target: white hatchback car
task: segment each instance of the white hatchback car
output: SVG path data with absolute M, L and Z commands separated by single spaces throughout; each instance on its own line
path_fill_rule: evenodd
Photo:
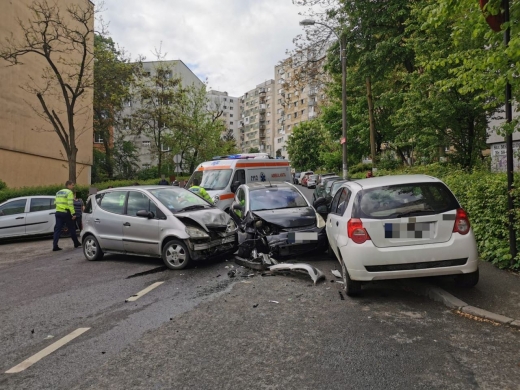
M 420 277 L 444 275 L 456 275 L 456 280 L 461 286 L 472 287 L 478 283 L 479 274 L 477 245 L 468 217 L 453 194 L 443 182 L 436 178 L 424 175 L 403 175 L 379 177 L 346 182 L 336 193 L 328 209 L 324 211 L 323 200 L 316 200 L 315 205 L 320 213 L 328 212 L 326 229 L 329 243 L 329 252 L 334 253 L 341 265 L 346 294 L 353 297 L 361 292 L 362 283 L 374 280 Z
M 28 196 L 24 197 L 14 198 L 0 204 L 0 238 L 5 238 L 34 235 L 48 235 L 53 234 L 55 223 L 55 196 Z

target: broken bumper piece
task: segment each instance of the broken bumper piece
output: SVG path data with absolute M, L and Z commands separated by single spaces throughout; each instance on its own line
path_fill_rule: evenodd
M 315 285 L 318 280 L 325 278 L 325 275 L 318 269 L 308 264 L 304 263 L 297 263 L 293 264 L 287 263 L 280 263 L 282 264 L 277 264 L 269 267 L 269 271 L 274 272 L 294 272 L 308 274 L 311 278 Z

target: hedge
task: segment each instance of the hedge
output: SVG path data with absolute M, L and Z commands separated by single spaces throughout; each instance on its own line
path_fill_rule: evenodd
M 25 187 L 13 189 L 7 188 L 0 190 L 0 203 L 13 198 L 25 196 L 42 195 L 55 195 L 60 190 L 64 188 L 64 184 L 53 184 L 55 185 L 28 187 Z M 96 187 L 98 191 L 100 190 L 107 189 L 109 186 L 116 187 L 130 186 L 137 182 L 141 185 L 151 185 L 158 184 L 161 179 L 152 179 L 148 180 L 128 180 L 110 181 L 88 185 L 76 185 L 75 190 L 81 194 L 81 196 L 85 201 L 88 196 L 90 186 L 91 187 Z M 177 177 L 177 181 L 186 181 L 190 177 Z
M 476 238 L 480 257 L 485 260 L 490 262 L 501 268 L 520 269 L 520 253 L 512 263 L 509 251 L 508 208 L 507 183 L 507 177 L 505 173 L 492 173 L 484 171 L 475 171 L 470 173 L 441 164 L 433 164 L 428 166 L 418 166 L 392 171 L 378 170 L 377 176 L 403 174 L 424 174 L 436 177 L 444 181 L 453 192 L 461 205 L 469 215 L 470 222 Z M 515 227 L 518 249 L 520 246 L 520 190 L 513 190 L 516 198 L 514 213 L 515 213 Z M 515 182 L 520 184 L 520 174 L 515 174 Z

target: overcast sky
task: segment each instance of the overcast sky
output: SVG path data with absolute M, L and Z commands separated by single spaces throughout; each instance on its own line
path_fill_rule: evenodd
M 171 60 L 180 59 L 203 81 L 207 78 L 211 89 L 226 91 L 232 96 L 239 96 L 266 80 L 274 78 L 274 66 L 286 56 L 286 50 L 294 47 L 292 41 L 295 36 L 303 32 L 299 22 L 303 17 L 297 14 L 305 9 L 295 5 L 289 0 L 104 0 L 103 20 L 109 23 L 109 33 L 114 40 L 135 58 L 140 54 L 146 56 L 147 61 L 155 59 L 152 53 L 162 43 L 163 53 L 167 53 L 166 59 Z

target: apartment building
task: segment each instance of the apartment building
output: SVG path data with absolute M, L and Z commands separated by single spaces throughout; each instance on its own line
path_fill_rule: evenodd
M 227 130 L 232 130 L 237 146 L 240 145 L 240 102 L 241 98 L 229 96 L 227 92 L 224 92 L 213 90 L 207 92 L 208 102 L 208 109 L 213 112 L 221 112 L 220 119 L 225 123 Z
M 0 177 L 10 188 L 64 183 L 69 177 L 68 163 L 65 151 L 58 135 L 50 124 L 38 114 L 43 111 L 36 94 L 22 88 L 28 84 L 32 86 L 42 82 L 41 76 L 48 67 L 48 63 L 39 55 L 30 53 L 23 56 L 22 63 L 12 67 L 6 62 L 0 62 Z M 83 185 L 90 184 L 92 160 L 93 119 L 93 92 L 88 88 L 78 102 L 75 117 L 77 157 L 77 182 Z M 0 16 L 0 40 L 5 43 L 5 38 L 12 36 L 16 41 L 23 41 L 24 34 L 18 23 L 19 19 L 25 22 L 34 20 L 35 16 L 26 6 L 33 4 L 32 0 L 3 1 Z M 59 53 L 63 57 L 57 64 L 62 74 L 78 72 L 69 65 L 79 61 L 81 53 L 69 50 Z M 94 7 L 89 0 L 61 0 L 59 3 L 61 15 L 65 23 L 74 24 L 66 10 L 71 6 Z M 49 92 L 44 96 L 47 106 L 56 112 L 63 124 L 67 126 L 64 103 Z M 94 37 L 92 36 L 90 50 L 92 53 Z M 94 19 L 88 29 L 93 30 Z
M 241 114 L 239 146 L 242 152 L 247 152 L 252 148 L 256 148 L 261 152 L 273 154 L 272 145 L 272 141 L 274 121 L 274 80 L 270 79 L 258 85 L 253 89 L 245 93 L 241 98 L 241 103 L 240 108 Z
M 317 117 L 319 113 L 318 104 L 325 99 L 325 95 L 323 91 L 323 85 L 318 77 L 310 77 L 308 73 L 302 76 L 302 65 L 290 57 L 275 67 L 275 117 L 275 126 L 273 134 L 272 145 L 274 153 L 277 157 L 289 158 L 287 151 L 287 141 L 296 125 Z
M 132 122 L 131 118 L 133 113 L 140 107 L 139 101 L 127 101 L 123 110 L 122 117 L 123 118 L 121 127 L 114 130 L 114 137 L 122 136 L 126 139 L 131 140 L 137 148 L 138 152 L 140 168 L 147 168 L 157 164 L 156 154 L 151 146 L 155 143 L 146 134 L 136 134 L 132 133 Z M 144 77 L 154 77 L 159 69 L 169 69 L 168 77 L 179 77 L 183 86 L 194 86 L 201 89 L 205 84 L 180 60 L 172 60 L 170 61 L 155 61 L 143 62 L 143 67 Z M 163 148 L 161 152 L 166 152 L 169 150 Z

